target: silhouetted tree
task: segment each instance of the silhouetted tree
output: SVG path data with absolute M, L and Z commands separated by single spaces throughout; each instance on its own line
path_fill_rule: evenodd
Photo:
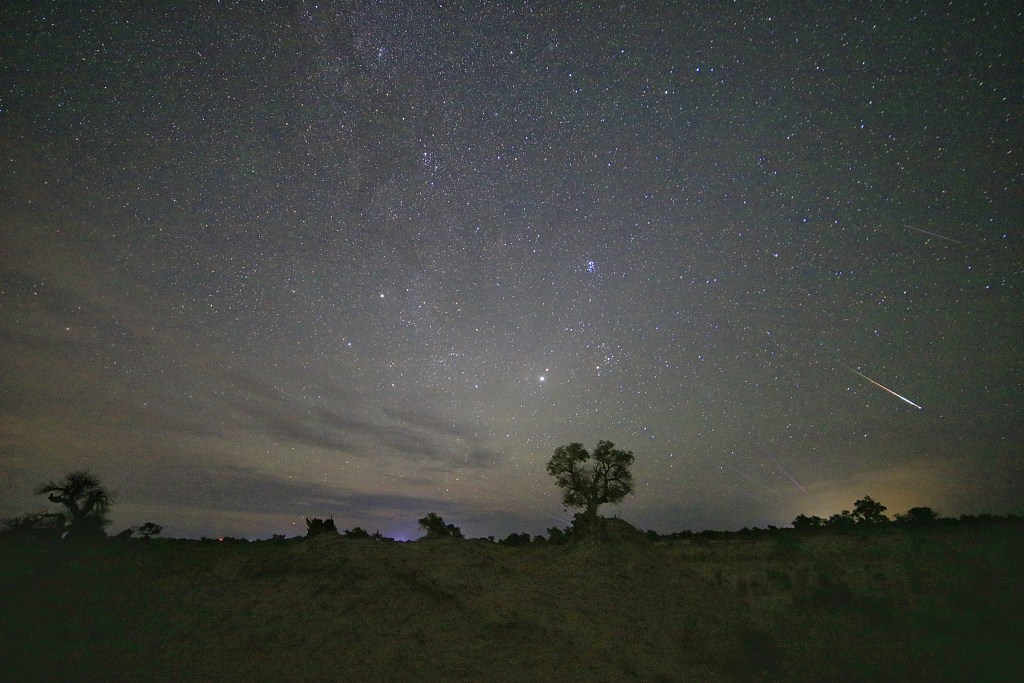
M 418 520 L 419 525 L 426 531 L 426 536 L 428 539 L 449 538 L 463 538 L 463 534 L 459 528 L 453 524 L 445 524 L 443 518 L 432 512 L 425 517 Z
M 824 527 L 826 522 L 823 518 L 816 516 L 806 516 L 800 513 L 794 520 L 792 524 L 793 528 L 799 531 L 810 531 Z
M 313 518 L 306 518 L 307 532 L 307 539 L 320 534 L 332 532 L 337 534 L 337 529 L 333 517 L 325 519 Z
M 599 441 L 592 455 L 579 442 L 557 448 L 547 465 L 547 472 L 555 477 L 557 485 L 563 489 L 563 502 L 566 507 L 582 509 L 584 518 L 590 523 L 597 518 L 597 509 L 601 504 L 618 502 L 633 490 L 633 478 L 629 469 L 634 460 L 633 452 L 615 449 L 614 444 L 608 441 Z M 586 465 L 587 461 L 592 461 L 591 465 Z
M 162 533 L 162 526 L 151 522 L 146 522 L 137 529 L 136 532 L 142 539 L 147 540 Z
M 849 510 L 845 510 L 841 513 L 831 515 L 826 522 L 826 526 L 832 529 L 842 530 L 851 528 L 857 524 L 857 521 Z
M 855 501 L 855 506 L 851 516 L 859 524 L 876 524 L 885 523 L 889 521 L 888 517 L 883 512 L 888 508 L 880 503 L 874 500 L 869 496 L 865 496 L 861 499 Z
M 929 524 L 937 521 L 938 517 L 937 513 L 929 507 L 915 507 L 910 509 L 905 514 L 897 514 L 895 517 L 897 522 L 905 524 L 916 525 L 920 525 Z
M 36 495 L 47 495 L 48 501 L 63 506 L 63 512 L 52 515 L 57 521 L 61 536 L 67 540 L 86 540 L 106 537 L 103 530 L 109 522 L 106 516 L 111 500 L 111 495 L 100 483 L 98 477 L 87 471 L 82 470 L 69 473 L 61 482 L 48 482 L 37 487 L 35 491 Z

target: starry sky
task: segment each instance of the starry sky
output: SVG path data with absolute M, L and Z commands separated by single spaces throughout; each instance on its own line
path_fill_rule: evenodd
M 544 466 L 557 446 L 608 440 L 635 453 L 635 495 L 602 511 L 661 532 L 789 524 L 797 514 L 832 515 L 868 494 L 897 512 L 925 504 L 943 514 L 1024 512 L 1024 144 L 1024 22 L 1019 3 L 610 3 L 353 1 L 4 3 L 0 17 L 0 517 L 38 510 L 32 487 L 74 469 L 89 468 L 115 493 L 111 531 L 153 520 L 173 536 L 302 534 L 309 515 L 403 539 L 419 536 L 416 520 L 433 510 L 471 536 L 537 533 L 572 520 Z

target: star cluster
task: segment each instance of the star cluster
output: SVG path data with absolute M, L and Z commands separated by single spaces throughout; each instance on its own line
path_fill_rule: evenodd
M 0 191 L 0 355 L 0 488 L 5 516 L 32 508 L 34 484 L 86 466 L 117 491 L 116 523 L 161 522 L 171 534 L 270 536 L 314 514 L 398 536 L 415 535 L 415 520 L 433 510 L 475 536 L 562 526 L 570 519 L 544 466 L 556 446 L 607 439 L 636 453 L 637 493 L 612 512 L 659 531 L 787 524 L 797 513 L 835 512 L 867 493 L 898 511 L 927 504 L 943 513 L 1022 511 L 1024 265 L 1020 62 L 1024 17 L 1012 3 L 862 7 L 612 3 L 312 3 L 280 0 L 138 7 L 11 4 L 0 11 L 4 45 Z M 924 407 L 918 410 L 875 386 L 873 380 Z

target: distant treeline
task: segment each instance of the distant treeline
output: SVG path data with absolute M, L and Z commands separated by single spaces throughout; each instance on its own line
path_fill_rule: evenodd
M 1002 526 L 1024 525 L 1024 517 L 1018 515 L 966 514 L 958 517 L 935 517 L 928 519 L 907 519 L 897 514 L 896 519 L 867 523 L 834 522 L 828 519 L 799 516 L 807 522 L 794 523 L 793 527 L 778 527 L 770 524 L 766 528 L 748 527 L 733 531 L 707 530 L 697 531 L 687 530 L 663 534 L 651 529 L 641 533 L 647 540 L 657 542 L 682 540 L 747 539 L 761 538 L 779 534 L 825 534 L 893 532 L 932 528 Z M 500 539 L 493 536 L 470 539 L 471 541 L 495 543 L 506 547 L 521 547 L 540 544 L 563 545 L 575 538 L 573 526 L 562 528 L 550 527 L 546 534 L 512 533 Z M 199 541 L 210 543 L 283 542 L 300 541 L 311 536 L 287 537 L 281 533 L 270 538 L 254 541 L 244 538 L 230 537 L 204 538 Z M 358 527 L 340 531 L 333 529 L 333 533 L 343 539 L 366 539 L 375 541 L 396 542 L 393 538 L 382 535 L 379 531 L 372 534 Z M 193 539 L 163 539 L 167 541 L 198 542 Z
M 722 538 L 751 538 L 777 534 L 787 535 L 876 532 L 962 526 L 1024 525 L 1024 517 L 1013 514 L 1002 516 L 992 514 L 962 515 L 958 517 L 942 517 L 930 507 L 915 507 L 890 519 L 886 514 L 887 507 L 867 495 L 855 502 L 853 508 L 827 517 L 797 515 L 790 527 L 744 528 L 737 531 L 682 531 L 664 534 L 651 530 L 643 532 L 619 520 L 633 537 L 645 537 L 648 541 L 707 540 Z M 162 532 L 162 526 L 151 522 L 126 529 L 110 538 L 102 529 L 107 523 L 105 515 L 111 497 L 94 476 L 86 472 L 76 472 L 68 475 L 62 482 L 44 484 L 37 489 L 37 493 L 48 494 L 48 501 L 63 505 L 62 511 L 33 513 L 0 521 L 0 540 L 74 540 L 81 541 L 110 539 L 123 542 L 134 540 L 148 541 Z M 576 513 L 571 525 L 564 528 L 550 527 L 546 534 L 512 533 L 500 540 L 492 536 L 473 540 L 513 547 L 541 544 L 561 545 L 596 535 L 607 537 L 607 520 L 583 513 Z M 333 518 L 306 517 L 307 539 L 327 534 L 347 539 L 394 541 L 377 531 L 372 534 L 358 526 L 339 532 Z M 424 540 L 464 539 L 461 529 L 432 512 L 417 521 L 425 533 Z M 211 538 L 203 537 L 199 542 L 249 542 L 244 538 L 227 537 Z M 263 542 L 281 542 L 299 540 L 303 537 L 287 538 L 279 533 Z M 170 541 L 191 541 L 187 539 L 164 539 Z

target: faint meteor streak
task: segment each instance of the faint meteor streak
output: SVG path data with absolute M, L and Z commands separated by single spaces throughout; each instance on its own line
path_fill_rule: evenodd
M 917 404 L 862 373 L 851 367 L 841 362 L 837 361 L 840 365 L 861 377 L 869 382 L 910 405 L 922 411 L 923 407 Z
M 959 244 L 963 244 L 963 242 L 959 240 L 941 235 L 939 234 L 915 227 L 908 224 L 904 224 L 904 226 L 912 230 L 926 234 L 938 238 Z
M 781 498 L 785 498 L 785 496 L 779 492 L 747 475 L 735 468 L 724 464 L 722 467 L 726 468 L 751 483 L 764 489 Z
M 770 459 L 800 491 L 821 510 L 824 514 L 828 514 L 824 507 L 800 484 L 794 476 L 790 474 L 774 456 L 764 448 L 756 438 L 752 435 L 748 435 L 751 439 L 758 450 Z

